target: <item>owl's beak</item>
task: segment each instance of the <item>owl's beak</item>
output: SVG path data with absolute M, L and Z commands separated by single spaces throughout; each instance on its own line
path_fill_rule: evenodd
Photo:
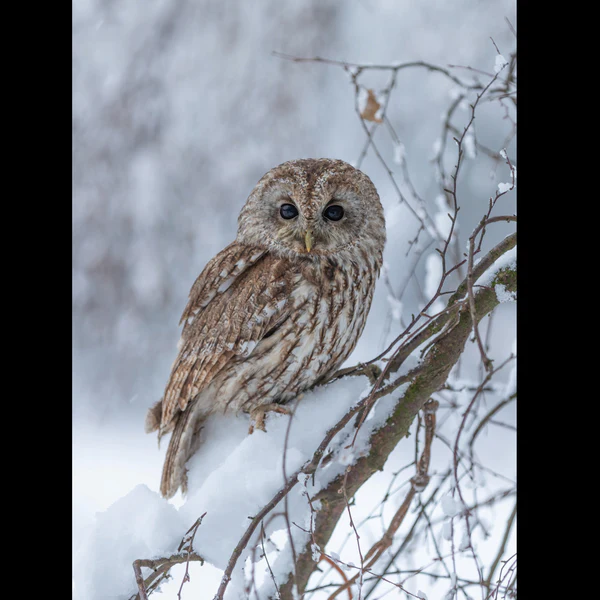
M 311 230 L 307 230 L 305 236 L 305 244 L 307 252 L 310 252 L 312 247 L 313 247 L 313 237 L 310 231 Z

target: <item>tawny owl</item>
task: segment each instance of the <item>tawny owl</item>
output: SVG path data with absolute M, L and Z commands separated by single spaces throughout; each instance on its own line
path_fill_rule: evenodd
M 324 159 L 291 160 L 274 168 L 260 179 L 239 215 L 237 239 L 210 260 L 193 285 L 181 321 L 184 325 L 178 351 L 163 398 L 148 411 L 146 432 L 159 430 L 159 437 L 172 431 L 162 475 L 161 494 L 171 498 L 180 486 L 186 492 L 186 462 L 197 449 L 204 420 L 215 412 L 247 412 L 260 427 L 265 410 L 275 410 L 307 389 L 327 379 L 352 352 L 365 325 L 379 271 L 386 237 L 383 211 L 377 191 L 368 176 L 341 160 Z

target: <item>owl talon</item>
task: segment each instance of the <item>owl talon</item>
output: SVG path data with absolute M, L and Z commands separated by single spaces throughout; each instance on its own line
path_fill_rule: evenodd
M 275 403 L 271 403 L 269 404 L 261 405 L 250 411 L 250 424 L 248 432 L 249 435 L 253 433 L 255 429 L 261 430 L 266 432 L 265 423 L 265 416 L 267 412 L 276 412 L 282 414 L 289 414 L 292 412 L 283 406 Z

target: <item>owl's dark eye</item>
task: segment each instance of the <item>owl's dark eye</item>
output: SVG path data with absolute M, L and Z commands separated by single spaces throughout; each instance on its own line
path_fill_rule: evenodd
M 298 210 L 294 205 L 290 204 L 283 204 L 280 208 L 280 214 L 282 218 L 287 219 L 292 219 L 298 215 Z
M 334 221 L 339 221 L 344 215 L 344 210 L 342 206 L 336 205 L 331 205 L 326 208 L 323 213 L 324 217 L 329 220 Z

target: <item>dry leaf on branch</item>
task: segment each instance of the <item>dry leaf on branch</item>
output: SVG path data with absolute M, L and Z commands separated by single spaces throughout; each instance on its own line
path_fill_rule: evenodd
M 372 89 L 368 89 L 366 94 L 368 94 L 366 103 L 360 114 L 363 119 L 379 123 L 383 122 L 381 118 L 377 116 L 377 113 L 381 107 L 381 104 L 378 102 Z

